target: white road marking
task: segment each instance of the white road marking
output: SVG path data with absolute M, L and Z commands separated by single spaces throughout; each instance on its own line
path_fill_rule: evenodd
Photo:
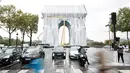
M 75 73 L 84 73 L 79 69 L 74 69 L 74 68 L 71 64 L 71 67 L 74 72 Z
M 30 70 L 22 70 L 17 73 L 25 73 Z
M 44 69 L 39 71 L 41 72 L 39 73 L 44 73 Z
M 0 73 L 8 73 L 9 70 L 1 70 Z
M 120 72 L 125 73 L 130 73 L 130 70 L 119 70 Z
M 56 69 L 56 72 L 60 73 L 64 73 L 64 70 L 62 69 Z

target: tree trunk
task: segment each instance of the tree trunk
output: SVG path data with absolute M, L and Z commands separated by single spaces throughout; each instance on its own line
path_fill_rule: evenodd
M 22 32 L 22 45 L 21 46 L 22 50 L 23 50 L 24 38 L 25 32 Z
M 127 30 L 127 34 L 128 46 L 130 50 L 129 40 L 128 33 L 128 32 Z
M 11 46 L 11 33 L 9 31 L 9 42 L 8 46 Z
M 30 31 L 30 46 L 32 46 L 32 31 Z

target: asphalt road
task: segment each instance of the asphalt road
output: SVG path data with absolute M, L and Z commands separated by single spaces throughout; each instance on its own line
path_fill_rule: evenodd
M 40 65 L 43 66 L 42 73 L 92 73 L 97 71 L 96 67 L 95 69 L 96 65 L 94 65 L 94 62 L 98 61 L 96 60 L 98 59 L 94 59 L 97 57 L 93 54 L 95 54 L 95 52 L 100 51 L 100 49 L 92 48 L 93 49 L 88 49 L 87 52 L 88 58 L 91 65 L 89 66 L 89 70 L 88 70 L 84 68 L 79 66 L 79 64 L 77 60 L 70 60 L 68 56 L 69 56 L 69 48 L 66 48 L 67 52 L 66 50 L 66 58 L 65 60 L 61 59 L 52 60 L 52 48 L 46 48 L 48 49 L 44 49 L 45 53 L 45 58 L 41 60 L 41 61 L 44 63 Z M 15 64 L 10 65 L 8 68 L 5 66 L 0 66 L 0 70 L 1 68 L 0 72 L 1 73 L 33 73 L 34 71 L 34 70 L 27 68 L 26 65 L 21 65 L 21 63 L 17 61 L 15 62 L 13 63 Z M 107 56 L 107 57 L 111 59 L 109 60 L 113 62 L 116 60 L 113 58 L 113 54 L 116 53 L 112 51 L 108 53 Z M 128 68 L 127 66 L 126 68 Z M 115 57 L 116 59 L 116 56 Z M 2 68 L 3 67 L 3 69 Z
M 81 71 L 85 71 L 86 70 L 81 67 L 79 65 L 77 60 L 70 60 L 68 56 L 69 56 L 69 48 L 66 48 L 67 52 L 66 50 L 66 59 L 65 60 L 61 59 L 52 60 L 52 48 L 46 48 L 48 49 L 44 49 L 45 53 L 45 57 L 44 60 L 42 60 L 44 64 L 42 65 L 43 67 L 43 73 L 84 73 Z M 1 68 L 3 69 L 1 71 L 0 69 L 0 73 L 33 73 L 33 70 L 26 67 L 26 65 L 21 65 L 21 63 L 19 62 L 13 62 L 15 63 L 9 66 L 10 67 L 4 66 L 0 67 Z

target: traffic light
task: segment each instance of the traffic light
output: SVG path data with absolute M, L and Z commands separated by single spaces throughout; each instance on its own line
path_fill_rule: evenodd
M 113 12 L 111 14 L 111 21 L 114 26 L 116 23 L 116 14 L 117 13 Z

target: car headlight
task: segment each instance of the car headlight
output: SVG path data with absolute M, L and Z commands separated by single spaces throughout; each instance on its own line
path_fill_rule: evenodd
M 66 56 L 66 53 L 64 53 L 64 56 Z
M 52 55 L 53 56 L 55 56 L 54 52 Z
M 80 55 L 80 57 L 83 57 L 83 55 Z

